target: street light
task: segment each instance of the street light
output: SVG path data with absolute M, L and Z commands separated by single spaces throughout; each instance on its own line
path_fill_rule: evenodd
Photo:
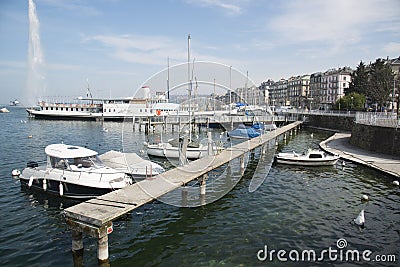
M 353 108 L 353 98 L 355 97 L 351 96 L 351 105 L 350 110 L 354 109 Z

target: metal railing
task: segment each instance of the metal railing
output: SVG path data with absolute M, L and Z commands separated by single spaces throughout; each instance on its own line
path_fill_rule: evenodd
M 388 112 L 389 113 L 381 112 L 357 112 L 356 115 L 355 119 L 356 123 L 357 123 L 376 126 L 389 127 L 397 128 L 399 125 L 399 120 L 397 114 Z

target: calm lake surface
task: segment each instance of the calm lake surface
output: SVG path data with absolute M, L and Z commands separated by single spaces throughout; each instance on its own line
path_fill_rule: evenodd
M 114 222 L 114 231 L 109 237 L 109 249 L 111 266 L 306 266 L 314 265 L 343 266 L 399 266 L 400 238 L 400 188 L 392 185 L 393 178 L 367 168 L 347 162 L 336 166 L 312 168 L 271 165 L 274 148 L 271 144 L 262 160 L 259 149 L 245 161 L 247 166 L 243 178 L 240 173 L 238 160 L 234 160 L 229 168 L 225 166 L 211 173 L 207 185 L 206 206 L 186 208 L 179 207 L 181 191 L 173 192 L 159 200 L 141 207 Z M 73 266 L 71 247 L 71 233 L 64 220 L 63 210 L 74 202 L 22 190 L 19 181 L 11 176 L 12 169 L 23 169 L 29 160 L 45 161 L 44 149 L 48 144 L 61 142 L 87 147 L 102 153 L 112 149 L 139 152 L 147 138 L 144 133 L 123 128 L 123 122 L 109 122 L 48 121 L 28 119 L 24 108 L 10 108 L 10 114 L 0 114 L 0 144 L 2 155 L 0 163 L 0 260 L 2 266 Z M 317 148 L 319 142 L 329 137 L 330 133 L 304 129 L 285 141 L 280 140 L 276 152 L 287 151 L 303 152 L 310 147 Z M 376 255 L 396 255 L 396 262 L 385 263 L 344 261 L 346 250 L 371 251 L 370 259 L 374 260 Z M 323 255 L 323 262 L 296 262 L 289 259 L 289 251 L 296 250 L 301 256 L 302 250 L 315 250 L 318 259 L 322 251 L 330 249 L 338 251 L 336 260 L 330 260 L 328 253 Z M 97 266 L 97 239 L 84 237 L 84 266 Z M 285 250 L 287 262 L 280 261 L 275 252 L 272 263 L 269 258 L 262 261 L 265 250 Z M 362 229 L 352 223 L 362 209 L 365 209 L 366 227 Z M 197 206 L 200 200 L 193 191 L 197 188 L 194 181 L 187 202 L 187 206 Z M 171 133 L 161 136 L 159 132 L 150 138 L 158 139 L 173 137 Z M 362 194 L 368 194 L 370 202 L 360 202 Z M 172 164 L 163 160 L 157 160 L 167 168 L 171 168 Z M 214 138 L 219 138 L 220 130 L 213 130 Z M 339 252 L 343 253 L 341 262 Z

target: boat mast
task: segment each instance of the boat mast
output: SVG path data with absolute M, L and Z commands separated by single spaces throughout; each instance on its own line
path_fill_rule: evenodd
M 191 122 L 192 117 L 191 110 L 191 99 L 192 83 L 190 75 L 190 39 L 190 34 L 188 34 L 188 90 L 189 108 L 189 142 L 191 142 L 192 120 Z
M 170 97 L 170 79 L 169 64 L 169 56 L 167 59 L 167 67 L 168 65 L 167 74 L 167 97 L 169 103 Z

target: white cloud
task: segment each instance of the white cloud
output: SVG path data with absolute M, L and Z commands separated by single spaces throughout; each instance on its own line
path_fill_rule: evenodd
M 384 47 L 384 51 L 388 53 L 392 53 L 398 55 L 400 55 L 400 44 L 399 42 L 395 43 L 397 42 L 391 42 L 387 43 Z
M 389 29 L 389 26 L 384 27 L 385 24 L 391 24 L 398 19 L 399 2 L 394 0 L 378 1 L 349 0 L 326 1 L 317 0 L 299 1 L 283 1 L 282 13 L 275 16 L 268 22 L 268 27 L 277 33 L 286 40 L 290 40 L 291 43 L 306 42 L 323 42 L 332 44 L 335 46 L 342 46 L 359 42 L 367 32 L 375 31 L 378 23 L 381 28 Z
M 74 0 L 41 0 L 39 1 L 48 4 L 46 5 L 52 6 L 59 9 L 66 10 L 74 12 L 77 12 L 85 15 L 96 16 L 102 14 L 98 9 L 94 7 L 84 3 L 86 1 Z
M 93 43 L 92 50 L 98 50 L 98 45 L 105 47 L 102 52 L 107 54 L 111 57 L 120 61 L 150 65 L 166 66 L 166 60 L 169 56 L 171 64 L 181 63 L 187 61 L 187 47 L 183 46 L 181 39 L 179 42 L 167 37 L 160 36 L 126 35 L 103 35 L 87 36 L 83 38 L 83 43 Z M 206 54 L 192 48 L 191 54 L 192 60 L 201 61 L 207 61 L 227 63 L 228 60 L 219 57 Z M 196 46 L 203 50 L 203 46 L 199 44 Z M 216 50 L 208 47 L 206 47 L 205 50 Z
M 232 15 L 238 15 L 242 13 L 244 9 L 241 5 L 242 3 L 247 1 L 239 0 L 186 0 L 186 3 L 192 4 L 204 7 L 212 7 L 210 8 L 216 7 L 221 9 L 225 11 L 227 14 Z

